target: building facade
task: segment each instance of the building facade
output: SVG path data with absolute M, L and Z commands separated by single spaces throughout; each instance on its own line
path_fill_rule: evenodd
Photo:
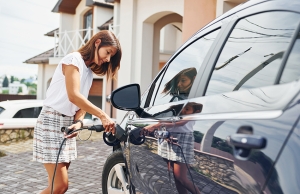
M 44 99 L 48 87 L 57 64 L 61 58 L 68 53 L 76 50 L 81 46 L 94 34 L 103 29 L 109 29 L 114 31 L 120 41 L 123 55 L 122 54 L 121 66 L 116 80 L 108 80 L 104 77 L 95 76 L 89 99 L 111 116 L 117 120 L 123 118 L 124 111 L 112 109 L 111 105 L 106 102 L 106 98 L 115 88 L 132 83 L 139 83 L 143 92 L 171 56 L 189 37 L 218 16 L 247 0 L 136 0 L 59 0 L 52 11 L 60 14 L 60 19 L 59 28 L 45 35 L 54 36 L 55 42 L 54 48 L 28 60 L 25 63 L 33 63 L 39 65 L 38 72 L 38 84 L 37 99 Z

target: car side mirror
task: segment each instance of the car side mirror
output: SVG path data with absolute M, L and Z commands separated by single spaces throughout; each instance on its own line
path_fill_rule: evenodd
M 140 109 L 140 88 L 139 84 L 131 84 L 124 86 L 117 89 L 112 92 L 110 98 L 111 105 L 118 109 L 123 110 L 130 111 L 134 111 L 138 109 Z

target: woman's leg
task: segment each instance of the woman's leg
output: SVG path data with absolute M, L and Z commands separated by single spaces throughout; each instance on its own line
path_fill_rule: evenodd
M 188 171 L 187 167 L 185 163 L 178 162 L 174 162 L 173 167 L 173 171 L 176 185 L 177 189 L 180 194 L 183 193 L 187 193 L 187 190 L 194 194 L 200 194 L 200 192 L 197 186 L 195 184 L 195 188 L 193 182 L 188 179 L 187 175 L 187 171 Z M 195 190 L 196 187 L 196 192 Z
M 70 163 L 58 163 L 56 170 L 56 172 L 54 182 L 53 194 L 62 194 L 66 192 L 68 188 L 68 169 L 70 165 Z M 41 194 L 51 194 L 52 181 L 53 173 L 54 175 L 55 164 L 53 163 L 44 163 L 44 166 L 47 171 L 48 175 L 48 187 L 41 192 Z
M 184 185 L 181 185 L 183 184 L 179 181 L 178 176 L 180 176 L 177 171 L 178 171 L 178 167 L 177 170 L 176 172 L 174 168 L 174 163 L 176 163 L 171 161 L 169 163 L 171 166 L 173 170 L 174 179 L 177 190 L 179 194 L 186 194 L 188 193 L 187 190 Z

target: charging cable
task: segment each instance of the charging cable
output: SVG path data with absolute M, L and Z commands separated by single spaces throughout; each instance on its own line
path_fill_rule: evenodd
M 180 149 L 185 162 L 187 168 L 189 173 L 192 180 L 192 181 L 194 188 L 196 194 L 197 192 L 196 187 L 191 173 L 186 161 L 186 159 L 182 149 L 182 147 L 179 143 L 178 145 L 178 140 L 179 139 L 170 137 L 169 142 L 174 145 L 178 146 Z
M 186 160 L 185 156 L 183 152 L 182 147 L 178 142 L 178 140 L 177 138 L 173 138 L 170 134 L 170 132 L 166 131 L 158 131 L 155 133 L 155 137 L 158 138 L 158 143 L 161 144 L 165 139 L 169 144 L 178 146 L 180 149 L 182 155 L 184 159 L 186 167 L 187 167 L 190 177 L 191 177 L 195 192 L 196 194 L 197 192 L 196 187 L 191 173 Z M 169 160 L 168 162 L 168 172 L 169 170 Z M 169 173 L 169 177 L 170 179 L 170 175 Z
M 72 134 L 72 133 L 80 131 L 86 129 L 93 131 L 100 132 L 104 131 L 106 129 L 102 126 L 104 125 L 94 125 L 90 127 L 85 127 L 78 129 L 74 130 L 70 129 L 67 127 L 63 127 L 61 128 L 61 132 L 64 132 L 68 135 Z M 55 166 L 53 175 L 52 180 L 51 190 L 51 194 L 53 194 L 54 182 L 56 171 L 58 163 L 59 156 L 63 145 L 67 139 L 68 138 L 64 138 L 60 146 L 56 161 L 56 165 Z

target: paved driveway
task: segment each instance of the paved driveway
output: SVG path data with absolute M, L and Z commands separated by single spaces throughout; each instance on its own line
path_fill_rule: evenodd
M 30 140 L 24 141 L 7 145 L 0 145 L 0 150 L 5 152 L 7 155 L 3 157 L 0 157 L 0 194 L 29 194 L 38 193 L 47 186 L 47 174 L 41 163 L 35 162 L 32 161 L 32 139 Z M 66 194 L 84 193 L 88 194 L 93 193 L 102 193 L 101 181 L 102 169 L 107 156 L 112 152 L 112 147 L 107 146 L 102 139 L 102 133 L 93 133 L 90 139 L 86 141 L 77 141 L 78 158 L 74 161 L 72 163 L 69 170 L 69 189 Z M 91 131 L 83 131 L 81 135 L 81 139 L 86 139 L 89 135 Z

